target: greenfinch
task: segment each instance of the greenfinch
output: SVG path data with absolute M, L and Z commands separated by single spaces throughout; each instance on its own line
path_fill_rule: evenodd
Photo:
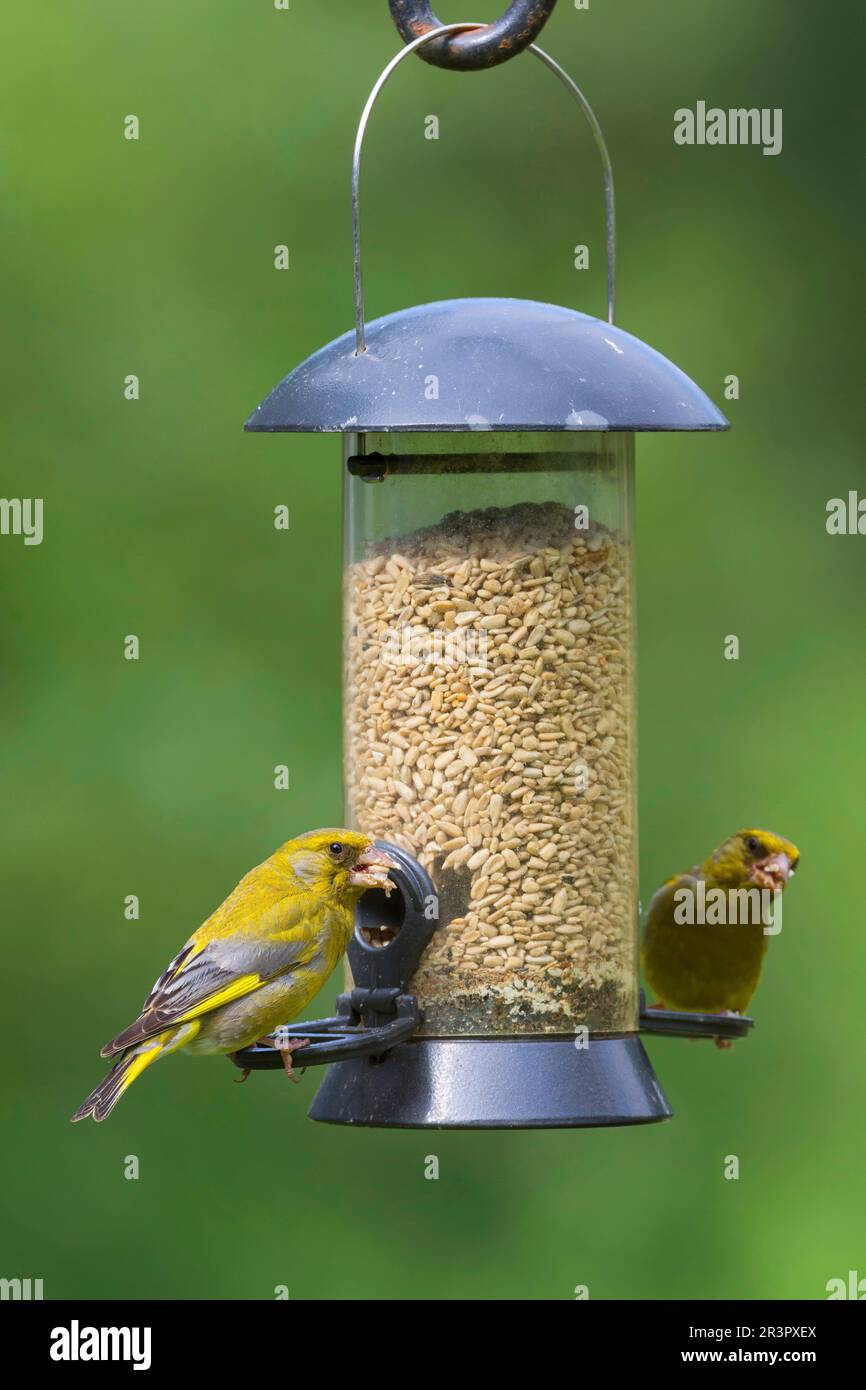
M 134 1080 L 157 1059 L 183 1048 L 192 1055 L 232 1054 L 270 1036 L 275 1028 L 294 1019 L 313 998 L 338 964 L 352 936 L 356 903 L 368 888 L 392 889 L 387 871 L 398 866 L 364 834 L 342 829 L 320 829 L 290 840 L 244 877 L 217 910 L 196 930 L 154 985 L 138 1018 L 102 1049 L 102 1056 L 119 1058 L 114 1067 L 71 1117 L 74 1122 L 90 1116 L 97 1121 L 105 1119 Z M 283 1047 L 286 1074 L 294 1080 L 290 1054 L 307 1040 L 298 1040 Z
M 799 851 L 792 843 L 766 830 L 746 829 L 730 837 L 699 866 L 666 880 L 651 900 L 646 917 L 642 954 L 645 977 L 661 1002 L 654 1007 L 701 1013 L 744 1013 L 758 985 L 768 942 L 765 915 L 768 895 L 782 892 L 799 864 Z M 711 890 L 721 890 L 725 902 L 741 911 L 719 912 L 720 894 Z M 696 905 L 705 904 L 704 912 L 687 912 L 689 896 Z M 760 896 L 750 890 L 761 890 Z

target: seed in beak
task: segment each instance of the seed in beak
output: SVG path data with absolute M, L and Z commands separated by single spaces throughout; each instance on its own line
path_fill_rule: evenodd
M 349 874 L 349 880 L 355 886 L 374 888 L 381 888 L 388 895 L 395 887 L 388 877 L 388 871 L 399 867 L 395 860 L 372 844 L 362 854 Z
M 768 887 L 776 891 L 782 891 L 786 885 L 792 873 L 792 866 L 790 858 L 786 853 L 780 853 L 769 856 L 755 865 L 755 875 L 762 887 Z
M 380 866 L 386 870 L 395 870 L 399 867 L 396 861 L 385 852 L 372 845 L 371 847 L 363 852 L 355 868 L 363 869 L 373 866 Z

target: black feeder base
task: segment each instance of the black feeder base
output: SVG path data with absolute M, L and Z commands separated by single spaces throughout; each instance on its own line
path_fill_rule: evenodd
M 670 1118 L 672 1112 L 638 1036 L 590 1039 L 587 1048 L 576 1048 L 573 1039 L 421 1039 L 400 1044 L 379 1059 L 364 1057 L 332 1065 L 316 1095 L 308 1115 L 315 1121 L 373 1127 L 473 1129 L 563 1128 L 652 1123 Z

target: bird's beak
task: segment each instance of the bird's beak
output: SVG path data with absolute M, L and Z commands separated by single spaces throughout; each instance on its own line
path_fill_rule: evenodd
M 753 877 L 758 887 L 775 892 L 783 891 L 793 871 L 791 859 L 786 853 L 779 853 L 768 856 L 754 865 Z
M 388 895 L 395 886 L 388 877 L 388 871 L 398 869 L 400 865 L 383 851 L 371 844 L 363 853 L 349 872 L 349 881 L 352 886 L 367 888 L 382 888 Z

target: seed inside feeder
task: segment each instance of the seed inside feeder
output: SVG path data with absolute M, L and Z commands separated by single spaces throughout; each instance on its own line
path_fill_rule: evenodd
M 631 554 L 616 513 L 576 529 L 574 506 L 545 500 L 453 511 L 432 525 L 379 538 L 367 536 L 347 574 L 347 796 L 349 815 L 364 831 L 403 846 L 429 870 L 439 892 L 440 925 L 411 984 L 424 1009 L 422 1032 L 430 1036 L 570 1032 L 583 1023 L 596 1033 L 626 1031 L 636 1020 L 634 820 L 631 789 L 632 651 Z

